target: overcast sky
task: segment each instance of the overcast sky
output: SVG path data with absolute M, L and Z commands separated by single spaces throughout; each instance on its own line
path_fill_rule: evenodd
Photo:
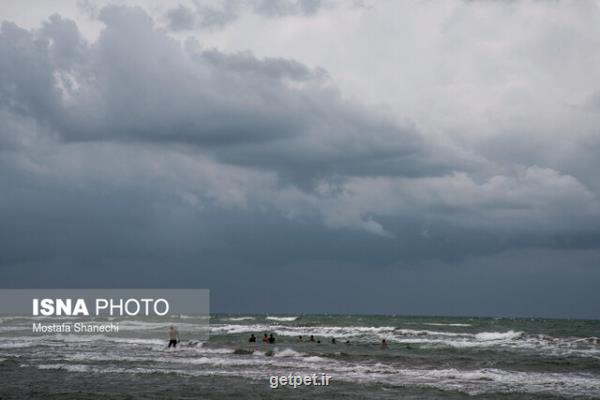
M 194 287 L 211 289 L 212 312 L 305 312 L 534 316 L 600 318 L 600 1 L 330 1 L 326 0 L 120 1 L 2 1 L 0 9 L 0 287 Z

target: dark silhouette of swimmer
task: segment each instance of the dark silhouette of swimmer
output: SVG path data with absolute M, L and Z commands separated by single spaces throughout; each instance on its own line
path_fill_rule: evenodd
M 331 341 L 332 344 L 336 344 L 336 339 L 334 338 L 332 338 Z
M 317 344 L 320 344 L 322 342 L 319 340 L 317 340 Z
M 168 348 L 172 347 L 176 348 L 176 347 L 180 340 L 179 333 L 175 327 L 171 326 L 169 329 L 169 339 Z
M 382 339 L 381 345 L 381 349 L 382 348 L 384 349 L 388 347 L 388 345 L 386 341 L 386 339 Z
M 275 339 L 272 333 L 271 333 L 268 338 L 268 342 L 271 344 L 275 342 Z
M 263 343 L 268 343 L 269 341 L 269 339 L 267 333 L 264 333 L 262 340 Z
M 254 334 L 251 334 L 250 338 L 249 338 L 248 342 L 252 342 L 252 343 L 256 342 L 256 338 Z
M 350 341 L 348 340 L 346 340 L 345 344 L 348 345 L 350 345 Z
M 315 339 L 313 335 L 310 335 L 309 341 L 311 342 L 315 342 Z
M 303 336 L 301 335 L 299 336 L 298 337 L 297 342 L 303 342 Z

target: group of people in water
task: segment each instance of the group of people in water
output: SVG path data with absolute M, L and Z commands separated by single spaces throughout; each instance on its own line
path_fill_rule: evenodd
M 268 335 L 266 334 L 268 333 L 264 333 L 262 340 L 263 343 L 267 343 L 271 344 L 275 343 L 275 339 L 272 333 Z M 252 343 L 255 343 L 257 340 L 256 336 L 253 334 L 252 333 L 248 341 Z
M 169 339 L 168 348 L 175 347 L 180 341 L 179 333 L 177 329 L 172 325 L 169 330 Z M 274 344 L 276 340 L 273 333 L 268 334 L 264 333 L 262 340 L 263 343 Z M 310 335 L 306 342 L 310 342 L 320 344 L 322 340 L 315 338 L 315 335 Z M 257 337 L 252 333 L 247 342 L 253 343 L 257 343 Z M 303 335 L 299 335 L 296 340 L 297 343 L 305 342 Z M 381 346 L 383 348 L 387 348 L 388 346 L 386 339 L 382 339 Z M 331 344 L 337 344 L 335 337 L 331 337 Z M 345 342 L 346 345 L 350 345 L 351 343 L 348 339 Z
M 271 344 L 275 343 L 275 338 L 272 333 L 268 334 L 264 333 L 262 340 L 263 343 Z M 314 335 L 310 335 L 306 342 L 311 342 L 319 344 L 321 343 L 321 340 L 314 337 Z M 258 338 L 252 333 L 248 340 L 249 343 L 256 343 Z M 299 335 L 296 340 L 297 343 L 305 342 L 303 335 Z M 381 346 L 383 348 L 387 348 L 388 346 L 386 339 L 382 339 Z M 336 338 L 332 337 L 331 340 L 331 344 L 337 344 Z M 348 339 L 345 342 L 346 345 L 350 345 L 351 343 Z

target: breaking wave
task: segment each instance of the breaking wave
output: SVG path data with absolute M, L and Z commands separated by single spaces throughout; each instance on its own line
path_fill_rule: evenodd
M 295 321 L 300 317 L 298 316 L 282 317 L 268 316 L 267 315 L 266 319 L 269 320 L 285 322 L 290 322 Z

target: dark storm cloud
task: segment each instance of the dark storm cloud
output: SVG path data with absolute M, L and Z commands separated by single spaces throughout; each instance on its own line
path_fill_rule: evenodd
M 37 32 L 28 32 L 6 22 L 2 29 L 3 74 L 10 85 L 3 86 L 6 98 L 12 99 L 6 107 L 46 126 L 65 141 L 119 141 L 162 142 L 193 145 L 225 162 L 271 169 L 286 178 L 306 182 L 329 175 L 385 174 L 415 176 L 438 174 L 449 168 L 446 161 L 429 157 L 432 151 L 412 126 L 399 126 L 342 99 L 322 69 L 311 69 L 296 61 L 270 58 L 259 60 L 249 53 L 225 54 L 215 50 L 202 50 L 192 41 L 183 49 L 179 43 L 154 28 L 152 20 L 141 9 L 108 7 L 99 14 L 106 27 L 94 44 L 85 43 L 73 22 L 54 16 Z

